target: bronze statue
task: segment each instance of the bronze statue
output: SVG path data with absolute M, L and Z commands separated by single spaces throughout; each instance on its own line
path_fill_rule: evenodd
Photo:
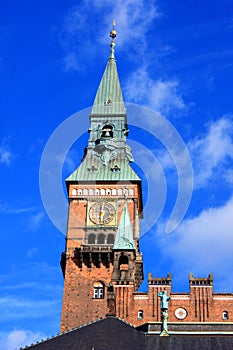
M 158 293 L 158 295 L 161 299 L 160 305 L 161 313 L 162 325 L 162 329 L 160 335 L 161 336 L 168 336 L 167 322 L 168 318 L 168 301 L 171 299 L 167 294 L 166 290 L 163 291 Z

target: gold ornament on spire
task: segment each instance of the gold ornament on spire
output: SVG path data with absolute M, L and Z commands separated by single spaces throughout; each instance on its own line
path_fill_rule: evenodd
M 112 42 L 114 42 L 114 38 L 116 37 L 117 33 L 115 29 L 116 23 L 116 21 L 114 20 L 112 20 L 112 30 L 110 32 L 110 37 L 112 38 Z

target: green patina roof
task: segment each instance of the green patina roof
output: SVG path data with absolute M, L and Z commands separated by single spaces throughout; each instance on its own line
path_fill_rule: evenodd
M 130 147 L 126 145 L 124 131 L 126 127 L 126 111 L 124 105 L 114 54 L 114 48 L 115 44 L 112 40 L 110 47 L 111 47 L 110 56 L 104 73 L 99 86 L 93 106 L 91 114 L 91 130 L 89 142 L 83 161 L 80 165 L 66 180 L 67 182 L 82 181 L 142 181 L 129 164 L 132 159 L 131 151 Z M 112 138 L 105 137 L 98 133 L 98 129 L 104 126 L 110 120 L 115 124 L 115 136 Z M 122 122 L 122 116 L 124 117 Z
M 129 214 L 128 209 L 127 203 L 125 203 L 122 213 L 120 221 L 114 244 L 113 249 L 118 249 L 123 250 L 121 249 L 131 250 L 135 250 L 134 245 L 132 227 Z
M 103 165 L 102 161 L 96 157 L 86 157 L 81 164 L 66 180 L 66 182 L 81 181 L 142 181 L 139 177 L 131 167 L 127 159 L 121 158 L 110 160 L 107 165 Z
M 97 92 L 91 114 L 94 115 L 100 115 L 125 114 L 126 112 L 124 105 L 118 74 L 116 65 L 116 61 L 114 55 L 114 42 L 111 45 L 111 51 L 109 59 L 104 73 Z

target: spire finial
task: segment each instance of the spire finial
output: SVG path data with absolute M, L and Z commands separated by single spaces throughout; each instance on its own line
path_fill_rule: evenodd
M 110 58 L 114 58 L 112 59 L 116 58 L 114 56 L 114 50 L 115 44 L 114 40 L 117 34 L 116 29 L 115 31 L 116 21 L 114 20 L 112 20 L 112 30 L 110 32 L 110 37 L 112 38 L 110 46 L 111 48 L 110 54 Z

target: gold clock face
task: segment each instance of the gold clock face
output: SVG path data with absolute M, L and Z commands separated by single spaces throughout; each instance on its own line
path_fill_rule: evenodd
M 95 224 L 107 224 L 111 222 L 114 218 L 115 214 L 115 209 L 113 205 L 107 202 L 97 202 L 90 207 L 89 213 L 89 217 L 91 221 Z

